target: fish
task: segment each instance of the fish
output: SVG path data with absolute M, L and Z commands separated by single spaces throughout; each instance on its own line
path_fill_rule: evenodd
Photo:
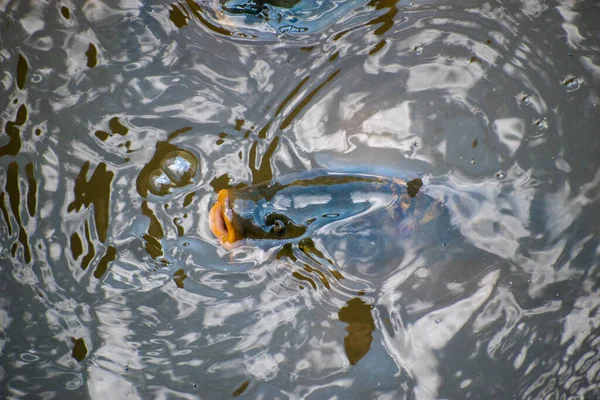
M 369 352 L 376 327 L 369 300 L 360 298 L 364 293 L 360 289 L 381 283 L 401 266 L 405 255 L 409 263 L 414 259 L 415 247 L 425 248 L 438 238 L 439 225 L 434 223 L 443 212 L 443 205 L 422 191 L 423 180 L 417 177 L 409 181 L 397 178 L 368 174 L 316 170 L 289 175 L 271 181 L 236 189 L 223 189 L 218 192 L 216 200 L 210 209 L 209 221 L 211 230 L 226 250 L 242 245 L 259 246 L 280 246 L 276 258 L 288 257 L 298 268 L 291 275 L 302 285 L 309 285 L 316 291 L 319 281 L 327 290 L 334 287 L 333 281 L 337 282 L 336 294 L 345 293 L 350 297 L 338 311 L 338 320 L 346 324 L 347 336 L 342 340 L 349 364 L 354 366 Z
M 402 179 L 366 174 L 351 174 L 328 171 L 311 171 L 237 189 L 223 189 L 218 192 L 217 199 L 210 209 L 210 228 L 223 247 L 230 249 L 241 243 L 248 244 L 266 242 L 272 245 L 300 242 L 305 239 L 323 235 L 327 233 L 339 236 L 349 232 L 366 235 L 375 228 L 378 238 L 396 239 L 414 232 L 417 227 L 435 219 L 436 207 L 431 208 L 432 200 L 419 190 L 423 185 L 422 179 L 416 178 L 408 182 Z

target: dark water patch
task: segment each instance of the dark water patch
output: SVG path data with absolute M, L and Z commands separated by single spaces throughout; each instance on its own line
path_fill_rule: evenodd
M 26 59 L 21 55 L 20 54 L 18 58 L 17 69 L 17 87 L 22 90 L 24 89 L 26 81 L 29 68 L 29 66 Z
M 173 218 L 173 220 L 172 221 L 175 227 L 177 232 L 177 236 L 180 237 L 184 236 L 185 232 L 184 227 L 180 225 L 180 219 L 178 218 Z
M 109 120 L 109 127 L 110 133 L 102 130 L 98 130 L 94 133 L 96 137 L 103 141 L 105 141 L 110 137 L 114 135 L 126 136 L 130 130 L 121 123 L 118 117 L 114 117 Z M 124 144 L 127 149 L 127 152 L 130 153 L 129 147 L 131 146 L 131 142 L 129 141 Z M 122 146 L 123 144 L 119 145 Z
M 27 264 L 31 262 L 32 258 L 31 256 L 31 252 L 29 244 L 28 237 L 27 233 L 24 227 L 20 227 L 18 239 L 21 244 L 23 247 L 24 255 L 24 259 Z
M 31 253 L 29 245 L 27 233 L 21 217 L 21 195 L 19 181 L 19 168 L 16 161 L 12 161 L 8 167 L 5 189 L 8 194 L 10 207 L 13 215 L 16 220 L 19 231 L 18 240 L 21 244 L 23 248 L 25 262 L 28 263 L 31 261 Z
M 225 143 L 225 139 L 228 137 L 227 133 L 223 132 L 220 132 L 218 135 L 219 139 L 216 142 L 217 145 L 223 145 L 221 144 Z
M 94 257 L 96 253 L 95 249 L 94 244 L 91 239 L 91 234 L 87 218 L 84 225 L 84 234 L 86 239 L 87 247 L 87 253 L 83 258 L 80 266 L 82 270 L 86 270 L 90 264 Z
M 381 35 L 391 29 L 395 23 L 394 18 L 398 12 L 397 3 L 398 5 L 399 0 L 373 0 L 367 4 L 377 10 L 388 9 L 386 12 L 378 17 L 371 20 L 366 24 L 369 26 L 378 26 L 373 33 L 376 35 Z
M 340 321 L 348 324 L 346 328 L 348 334 L 344 339 L 344 347 L 350 364 L 355 365 L 367 354 L 370 349 L 373 338 L 372 335 L 375 330 L 375 325 L 372 313 L 373 306 L 366 304 L 362 299 L 354 298 L 347 302 L 345 306 L 340 309 L 338 316 Z
M 74 190 L 75 198 L 71 204 L 66 208 L 68 212 L 80 210 L 82 206 L 88 209 L 93 203 L 94 207 L 94 216 L 96 231 L 101 242 L 106 240 L 110 218 L 110 199 L 111 183 L 114 176 L 114 172 L 107 170 L 107 165 L 103 162 L 97 165 L 89 180 L 86 179 L 90 166 L 90 162 L 86 161 L 83 165 L 79 174 L 75 180 L 75 185 Z
M 321 282 L 327 289 L 331 289 L 331 286 L 324 273 L 317 269 L 305 264 L 304 266 L 304 270 L 309 273 L 314 273 L 319 276 L 318 277 Z
M 64 6 L 62 6 L 60 10 L 62 15 L 65 19 L 70 19 L 70 11 L 68 7 Z
M 244 381 L 244 382 L 232 392 L 232 396 L 235 397 L 237 397 L 243 394 L 248 387 L 250 382 L 248 381 Z
M 182 202 L 183 207 L 188 207 L 192 202 L 196 193 L 194 192 L 190 192 L 184 197 L 183 204 Z
M 245 123 L 245 120 L 243 119 L 236 119 L 234 129 L 237 131 L 241 131 Z
M 213 178 L 210 183 L 210 185 L 217 194 L 220 190 L 230 188 L 229 182 L 230 184 L 231 178 L 227 175 L 229 174 L 225 174 L 218 177 Z
M 107 272 L 110 263 L 116 259 L 117 252 L 115 246 L 108 246 L 105 253 L 102 257 L 98 263 L 94 272 L 94 277 L 99 279 Z
M 256 184 L 269 181 L 273 178 L 273 172 L 271 166 L 271 159 L 277 148 L 279 141 L 279 137 L 274 137 L 268 146 L 263 155 L 259 165 L 257 167 L 258 151 L 258 142 L 255 141 L 250 148 L 248 161 L 249 163 L 249 167 L 252 173 L 252 183 Z
M 188 22 L 190 18 L 190 14 L 189 13 L 183 4 L 179 5 L 175 4 L 171 4 L 169 11 L 169 18 L 177 28 L 182 28 L 188 25 Z
M 154 213 L 149 207 L 147 201 L 143 201 L 141 206 L 142 214 L 149 218 L 150 218 L 150 222 L 148 230 L 149 234 L 160 240 L 164 237 L 164 232 L 162 227 L 158 219 Z
M 151 258 L 156 260 L 164 255 L 162 247 L 161 242 L 154 237 L 148 234 L 143 234 L 142 237 L 146 243 L 144 248 Z
M 296 271 L 292 273 L 292 275 L 293 277 L 301 281 L 305 281 L 309 283 L 315 291 L 316 289 L 317 291 L 317 286 L 315 282 L 309 277 L 302 275 L 300 272 Z
M 79 362 L 83 361 L 87 355 L 88 351 L 87 347 L 83 338 L 71 338 L 73 344 L 72 357 L 73 358 Z
M 0 193 L 0 210 L 2 214 L 4 220 L 7 227 L 8 232 L 8 236 L 12 236 L 13 232 L 12 224 L 5 204 L 6 196 L 5 192 L 4 191 Z
M 193 128 L 189 126 L 187 126 L 176 130 L 169 134 L 168 139 L 167 137 L 167 142 L 171 141 L 186 133 L 191 131 Z
M 330 272 L 334 277 L 336 280 L 340 280 L 344 279 L 344 277 L 340 271 L 336 270 L 330 270 Z
M 146 242 L 145 247 L 146 252 L 154 259 L 156 259 L 164 254 L 160 240 L 164 238 L 164 232 L 163 228 L 155 214 L 148 205 L 147 201 L 143 201 L 141 209 L 142 210 L 142 214 L 150 219 L 148 230 L 142 237 Z
M 279 260 L 284 258 L 288 258 L 293 262 L 297 261 L 297 257 L 294 254 L 293 247 L 291 243 L 285 243 L 277 253 L 276 255 L 276 259 Z
M 112 133 L 124 136 L 129 132 L 129 129 L 123 125 L 120 121 L 118 117 L 114 117 L 109 120 L 109 127 Z
M 302 99 L 298 103 L 290 113 L 285 117 L 280 126 L 280 130 L 286 130 L 302 111 L 311 101 L 328 83 L 332 82 L 335 78 L 341 71 L 341 69 L 338 69 L 331 74 L 327 79 L 310 92 Z
M 316 246 L 314 242 L 311 238 L 302 238 L 298 243 L 298 247 L 302 253 L 318 264 L 323 266 L 330 270 L 329 266 L 333 266 L 334 265 L 333 261 L 325 256 Z
M 184 271 L 183 269 L 180 269 L 173 273 L 173 280 L 178 288 L 183 289 L 184 287 L 184 281 L 188 276 Z
M 102 141 L 106 141 L 107 138 L 111 136 L 109 133 L 101 130 L 98 130 L 94 133 L 96 137 Z
M 340 40 L 350 32 L 352 31 L 348 29 L 349 30 L 342 30 L 342 31 L 335 34 L 332 39 L 335 42 Z
M 385 41 L 387 40 L 382 40 L 369 51 L 369 55 L 373 56 L 374 55 L 380 52 L 385 46 L 387 42 Z
M 76 260 L 80 257 L 83 252 L 83 244 L 79 235 L 76 231 L 70 237 L 70 247 L 73 258 Z
M 271 125 L 271 122 L 268 122 L 264 127 L 260 129 L 258 133 L 258 137 L 261 139 L 266 139 L 267 135 L 267 133 Z M 244 137 L 246 140 L 249 136 L 251 132 L 249 131 L 247 131 L 244 136 Z
M 25 169 L 27 177 L 28 182 L 27 203 L 28 213 L 32 218 L 35 214 L 37 206 L 37 180 L 35 179 L 34 168 L 33 163 L 28 163 Z
M 298 83 L 290 93 L 286 96 L 277 109 L 274 115 L 274 116 L 278 116 L 292 99 L 294 99 L 298 94 L 302 88 L 310 78 L 310 76 L 307 76 Z
M 129 140 L 122 144 L 119 145 L 120 147 L 123 146 L 126 148 L 126 153 L 132 153 L 134 150 L 131 149 L 131 144 L 133 143 Z M 124 160 L 125 162 L 129 161 L 129 158 L 125 158 Z
M 98 65 L 97 64 L 98 62 L 97 57 L 98 53 L 96 48 L 94 44 L 90 43 L 88 49 L 85 54 L 87 58 L 87 64 L 86 64 L 88 68 L 93 68 Z
M 8 121 L 5 126 L 5 132 L 9 138 L 9 142 L 3 146 L 0 147 L 0 157 L 8 155 L 16 156 L 21 149 L 22 143 L 21 139 L 19 126 L 21 126 L 26 122 L 28 114 L 28 110 L 23 103 L 19 108 L 16 115 L 15 121 Z

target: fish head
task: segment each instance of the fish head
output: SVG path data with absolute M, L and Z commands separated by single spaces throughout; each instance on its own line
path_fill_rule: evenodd
M 224 189 L 219 191 L 217 200 L 210 210 L 210 224 L 213 234 L 220 240 L 224 247 L 231 248 L 236 242 L 248 239 L 269 239 L 273 240 L 292 239 L 300 237 L 306 233 L 307 225 L 294 221 L 289 215 L 289 210 L 282 210 L 281 207 L 276 207 L 268 198 L 260 186 L 252 186 L 236 190 L 232 189 Z

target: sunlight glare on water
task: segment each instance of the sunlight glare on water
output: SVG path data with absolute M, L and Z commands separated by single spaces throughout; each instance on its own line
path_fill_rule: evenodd
M 439 398 L 600 399 L 600 142 L 598 131 L 600 100 L 600 3 L 592 1 L 326 0 L 221 1 L 91 0 L 74 6 L 70 3 L 0 0 L 0 102 L 3 130 L 0 143 L 0 398 L 124 398 L 435 399 Z M 410 191 L 398 200 L 396 191 L 367 192 L 363 183 L 350 183 L 352 206 L 364 213 L 341 223 L 331 223 L 308 237 L 288 242 L 248 241 L 228 250 L 212 235 L 209 212 L 220 189 L 236 189 L 316 169 L 387 177 L 385 189 L 403 181 Z M 291 199 L 302 207 L 323 205 L 322 218 L 335 218 L 349 209 L 327 209 L 332 197 L 315 188 Z

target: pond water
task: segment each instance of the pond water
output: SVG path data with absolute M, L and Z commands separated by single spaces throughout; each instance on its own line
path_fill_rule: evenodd
M 464 1 L 314 0 L 259 2 L 124 0 L 57 2 L 0 0 L 0 104 L 3 129 L 0 143 L 0 398 L 220 399 L 234 397 L 265 399 L 508 399 L 600 399 L 600 2 L 571 0 Z M 442 210 L 427 226 L 406 235 L 362 235 L 360 229 L 328 248 L 325 234 L 285 246 L 248 243 L 227 251 L 210 232 L 209 211 L 220 189 L 244 187 L 315 168 L 423 181 L 420 193 Z M 394 257 L 375 262 L 392 245 Z

